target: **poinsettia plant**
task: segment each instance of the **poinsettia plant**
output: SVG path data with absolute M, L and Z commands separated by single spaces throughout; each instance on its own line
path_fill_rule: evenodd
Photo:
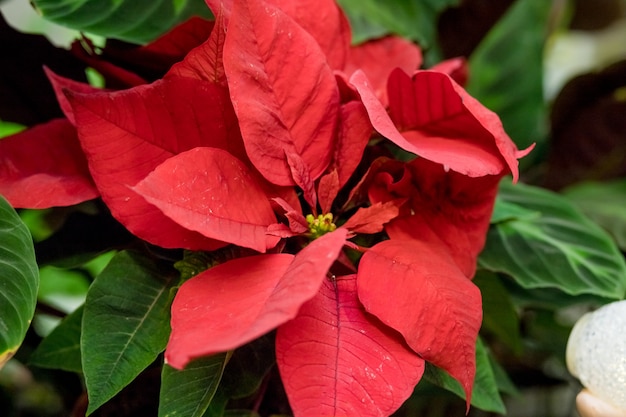
M 490 226 L 500 182 L 518 182 L 518 161 L 532 149 L 520 150 L 505 131 L 499 117 L 463 89 L 468 77 L 466 61 L 460 57 L 423 69 L 422 50 L 414 43 L 393 34 L 353 46 L 350 23 L 335 1 L 242 0 L 206 1 L 214 19 L 192 18 L 150 44 L 130 50 L 107 45 L 103 50 L 86 39 L 73 45 L 74 55 L 104 76 L 104 89 L 45 70 L 64 116 L 0 140 L 0 192 L 15 209 L 44 209 L 102 202 L 98 209 L 128 230 L 117 253 L 92 284 L 83 307 L 68 317 L 47 340 L 79 322 L 80 366 L 88 393 L 87 413 L 93 413 L 156 361 L 162 369 L 159 415 L 224 415 L 229 400 L 255 393 L 261 402 L 270 382 L 269 366 L 275 361 L 280 386 L 293 416 L 390 416 L 411 396 L 429 364 L 457 380 L 469 410 L 479 358 L 486 353 L 478 334 L 484 317 L 481 291 L 473 281 Z M 242 394 L 233 367 L 255 368 L 261 382 Z M 269 344 L 261 365 L 245 354 Z M 47 366 L 45 355 L 52 351 L 45 339 L 34 360 Z M 6 349 L 0 362 L 6 362 L 16 349 Z

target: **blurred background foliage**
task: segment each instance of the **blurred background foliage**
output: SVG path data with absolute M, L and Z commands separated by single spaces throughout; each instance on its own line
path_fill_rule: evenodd
M 412 39 L 424 48 L 426 68 L 448 57 L 465 56 L 470 63 L 469 91 L 500 116 L 507 131 L 521 149 L 536 143 L 536 149 L 522 161 L 522 182 L 556 192 L 612 237 L 621 251 L 626 251 L 626 64 L 626 0 L 338 0 L 349 16 L 357 43 L 392 32 Z M 489 362 L 504 403 L 491 405 L 486 412 L 473 406 L 469 416 L 499 415 L 557 417 L 575 416 L 574 397 L 579 387 L 564 368 L 564 351 L 570 328 L 581 314 L 610 300 L 609 296 L 574 290 L 575 277 L 555 287 L 524 285 L 492 265 L 507 254 L 494 254 L 495 236 L 506 237 L 498 220 L 514 218 L 523 227 L 550 227 L 550 211 L 537 221 L 528 201 L 544 202 L 551 194 L 517 202 L 504 190 L 494 217 L 494 224 L 476 281 L 485 297 L 485 322 L 481 333 L 485 359 Z M 35 320 L 15 358 L 0 371 L 0 415 L 8 417 L 84 415 L 86 398 L 79 364 L 62 370 L 46 368 L 46 359 L 30 356 L 41 341 L 60 321 L 80 307 L 93 280 L 116 252 L 100 248 L 117 248 L 131 239 L 95 201 L 75 207 L 39 211 L 23 210 L 19 213 L 34 237 L 41 277 Z M 58 7 L 59 1 L 34 0 L 35 12 L 27 0 L 1 1 L 0 40 L 0 137 L 61 115 L 53 93 L 41 69 L 45 64 L 58 74 L 87 82 L 89 69 L 65 48 L 83 31 L 97 44 L 104 45 L 103 36 L 115 36 L 118 41 L 144 43 L 194 13 L 206 14 L 203 0 L 155 1 L 141 21 L 119 18 L 133 15 L 142 2 L 123 0 L 119 11 L 107 10 L 110 2 L 101 2 L 98 8 Z M 447 416 L 464 414 L 464 401 L 439 386 L 447 386 L 434 368 L 416 388 L 416 394 L 398 411 L 397 416 Z M 158 400 L 159 369 L 151 367 L 93 416 L 155 415 L 154 401 Z M 564 285 L 573 291 L 562 291 Z

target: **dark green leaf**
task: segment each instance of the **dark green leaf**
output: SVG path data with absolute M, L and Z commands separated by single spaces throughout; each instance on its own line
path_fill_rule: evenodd
M 223 416 L 224 417 L 260 417 L 260 416 L 257 412 L 250 410 L 226 410 Z
M 626 180 L 622 179 L 616 181 L 604 183 L 591 182 L 579 184 L 568 188 L 562 192 L 571 201 L 586 215 L 608 232 L 615 240 L 620 248 L 626 252 Z
M 507 220 L 491 226 L 485 247 L 479 258 L 479 264 L 485 269 L 509 274 L 524 288 L 556 288 L 570 295 L 590 294 L 613 299 L 622 299 L 626 290 L 626 262 L 609 235 L 579 212 L 564 197 L 540 188 L 520 184 L 511 186 L 507 181 L 502 181 L 498 198 L 510 204 L 515 204 L 527 210 L 540 212 L 542 216 Z
M 44 339 L 32 354 L 29 360 L 29 364 L 40 367 L 65 370 L 65 371 L 81 373 L 82 371 L 80 345 L 81 326 L 83 311 L 82 306 L 64 318 L 62 322 Z
M 353 42 L 359 43 L 375 36 L 380 36 L 386 33 L 393 33 L 401 35 L 416 41 L 424 48 L 430 47 L 434 44 L 436 36 L 436 24 L 439 13 L 447 7 L 458 4 L 460 0 L 397 0 L 393 1 L 379 0 L 339 0 L 338 2 L 349 17 L 353 31 Z
M 21 344 L 29 327 L 35 311 L 39 278 L 32 239 L 28 230 L 15 211 L 1 195 L 0 198 L 0 368 L 11 358 Z
M 491 366 L 488 352 L 480 338 L 478 337 L 476 347 L 476 375 L 473 388 L 471 404 L 474 406 L 483 410 L 504 414 L 506 410 L 501 398 L 495 376 Z M 429 366 L 429 372 L 425 373 L 425 377 L 432 383 L 448 390 L 465 399 L 464 391 L 459 382 L 457 381 L 444 371 L 435 367 Z
M 480 288 L 483 300 L 483 322 L 482 329 L 487 331 L 494 335 L 500 341 L 508 346 L 514 353 L 519 354 L 522 352 L 522 344 L 519 325 L 519 318 L 512 301 L 506 289 L 502 284 L 499 277 L 495 274 L 480 269 L 473 281 Z
M 535 142 L 542 143 L 547 135 L 547 111 L 543 96 L 543 54 L 547 31 L 547 25 L 552 2 L 541 0 L 518 0 L 509 9 L 500 21 L 491 30 L 470 57 L 470 78 L 467 88 L 469 92 L 501 117 L 505 129 L 520 148 L 525 148 Z M 522 160 L 522 164 L 529 164 L 532 155 Z
M 222 380 L 215 396 L 212 402 L 205 413 L 204 417 L 222 417 L 227 404 L 230 399 L 238 399 L 250 396 L 258 390 L 263 380 L 275 363 L 274 346 L 274 338 L 273 334 L 268 334 L 257 339 L 235 350 L 226 367 Z
M 141 255 L 130 252 L 120 252 L 110 262 L 92 284 L 87 295 L 82 325 L 81 348 L 83 369 L 90 401 L 88 411 L 88 415 L 115 395 L 128 384 L 144 369 L 155 360 L 158 354 L 163 351 L 168 340 L 171 297 L 171 289 L 177 278 L 176 272 Z
M 489 355 L 490 364 L 498 387 L 498 391 L 505 394 L 516 396 L 521 394 L 510 378 L 503 367 L 494 359 L 493 355 Z
M 232 358 L 228 363 L 221 387 L 229 398 L 241 398 L 246 397 L 254 393 L 260 386 L 263 379 L 275 363 L 274 346 L 274 339 L 273 334 L 263 336 L 235 350 Z
M 132 0 L 68 0 L 61 2 L 57 0 L 32 0 L 35 6 L 44 18 L 70 28 L 103 36 L 142 44 L 154 39 L 168 30 L 178 23 L 194 15 L 210 16 L 210 12 L 202 0 L 155 0 L 148 2 Z
M 189 417 L 202 417 L 212 400 L 218 387 L 224 369 L 230 354 L 224 353 L 192 361 L 182 372 L 167 365 L 163 366 L 158 417 L 166 417 L 182 416 Z

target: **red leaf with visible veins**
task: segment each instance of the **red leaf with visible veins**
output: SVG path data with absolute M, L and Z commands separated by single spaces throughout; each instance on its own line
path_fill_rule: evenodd
M 194 78 L 211 82 L 226 86 L 226 78 L 223 65 L 223 49 L 226 31 L 223 13 L 219 13 L 216 18 L 213 28 L 209 37 L 203 44 L 192 50 L 187 54 L 183 60 L 171 67 L 165 77 L 172 76 L 180 76 Z
M 351 41 L 351 32 L 348 20 L 335 0 L 270 0 L 265 2 L 275 5 L 292 18 L 310 34 L 314 37 L 325 55 L 328 63 L 332 69 L 343 69 L 348 58 Z
M 175 77 L 120 92 L 83 95 L 75 94 L 68 95 L 73 108 L 80 140 L 88 160 L 91 174 L 105 202 L 115 217 L 134 234 L 156 245 L 167 247 L 213 250 L 224 244 L 210 240 L 198 233 L 187 230 L 168 218 L 159 210 L 131 189 L 151 171 L 171 156 L 197 146 L 209 146 L 225 149 L 237 157 L 238 132 L 234 115 L 229 107 L 229 96 L 224 88 L 210 83 L 182 77 Z
M 0 192 L 15 208 L 32 208 L 39 209 L 57 206 L 69 206 L 98 197 L 99 193 L 93 183 L 74 128 L 66 119 L 55 119 L 49 122 L 31 128 L 0 140 Z
M 265 233 L 266 227 L 277 222 L 268 199 L 254 175 L 243 163 L 222 149 L 203 147 L 198 147 L 167 159 L 132 189 L 138 193 L 160 209 L 167 216 L 185 228 L 196 231 L 208 237 L 263 252 L 277 243 L 277 239 L 268 239 Z
M 103 90 L 94 87 L 88 84 L 62 77 L 56 74 L 46 67 L 43 68 L 53 88 L 60 107 L 64 114 L 71 123 L 75 125 L 73 110 L 64 92 L 66 90 L 76 93 L 86 94 L 97 93 L 101 93 Z
M 407 199 L 396 200 L 388 201 L 384 203 L 378 202 L 367 208 L 359 208 L 355 214 L 342 226 L 347 229 L 352 233 L 356 234 L 360 233 L 369 234 L 377 233 L 383 230 L 383 225 L 387 223 L 398 216 L 400 212 L 399 208 Z
M 312 416 L 339 417 L 349 416 L 372 417 L 385 417 L 390 415 L 409 397 L 424 371 L 424 360 L 408 348 L 400 335 L 364 311 L 356 296 L 356 275 L 337 278 L 335 282 L 325 280 L 317 296 L 302 306 L 297 317 L 279 328 L 276 339 L 276 356 L 283 383 L 295 416 Z
M 340 124 L 332 160 L 327 173 L 321 177 L 318 189 L 320 205 L 324 212 L 329 212 L 333 202 L 339 191 L 348 181 L 361 160 L 366 146 L 371 136 L 373 130 L 364 106 L 360 101 L 351 101 L 341 106 L 340 119 Z
M 346 231 L 339 229 L 314 241 L 295 256 L 287 254 L 269 254 L 235 259 L 212 268 L 186 281 L 179 290 L 173 302 L 171 323 L 172 331 L 166 351 L 166 360 L 171 366 L 181 369 L 192 359 L 234 349 L 266 333 L 296 316 L 302 304 L 315 296 L 330 267 L 337 257 L 345 241 Z
M 371 180 L 366 185 L 370 202 L 388 202 L 401 197 L 411 201 L 403 206 L 400 216 L 385 225 L 385 230 L 392 239 L 415 239 L 435 245 L 444 245 L 467 277 L 472 278 L 476 269 L 476 260 L 485 243 L 486 234 L 490 221 L 500 176 L 489 176 L 474 178 L 451 171 L 446 172 L 441 165 L 419 157 L 407 164 L 393 163 L 378 166 L 376 171 L 370 174 Z
M 359 298 L 367 311 L 373 314 L 386 324 L 400 332 L 410 347 L 424 359 L 444 369 L 460 382 L 465 391 L 469 404 L 475 372 L 475 345 L 482 318 L 482 311 L 480 291 L 459 269 L 454 261 L 445 250 L 436 250 L 429 244 L 413 240 L 396 240 L 392 239 L 378 244 L 365 252 L 359 264 L 357 281 Z
M 387 94 L 387 81 L 392 71 L 396 68 L 400 68 L 408 73 L 412 73 L 418 69 L 422 63 L 422 55 L 421 50 L 418 46 L 406 39 L 395 36 L 388 36 L 376 40 L 372 40 L 351 48 L 347 64 L 344 69 L 345 73 L 349 76 L 353 74 L 356 70 L 361 69 L 370 81 L 375 94 L 380 100 L 385 107 L 388 103 Z
M 278 185 L 298 185 L 305 189 L 311 189 L 310 184 L 299 184 L 292 174 L 286 155 L 294 162 L 298 158 L 304 163 L 295 168 L 301 179 L 309 178 L 311 182 L 319 177 L 329 164 L 332 152 L 339 105 L 339 94 L 335 79 L 323 53 L 313 38 L 286 14 L 273 6 L 257 1 L 235 0 L 224 47 L 224 65 L 230 88 L 232 101 L 236 111 L 248 156 L 256 168 L 270 181 Z M 309 171 L 306 175 L 302 171 L 303 166 Z
M 263 3 L 277 7 L 290 17 L 314 38 L 326 56 L 326 60 L 332 69 L 343 69 L 348 56 L 351 39 L 351 32 L 348 20 L 343 12 L 334 0 L 301 0 L 297 1 L 287 0 L 268 0 L 264 1 L 254 0 L 259 3 Z M 234 0 L 206 0 L 205 2 L 215 15 L 223 13 L 225 20 L 229 22 Z
M 403 70 L 394 70 L 389 79 L 389 111 L 392 119 L 403 135 L 411 145 L 409 151 L 463 174 L 474 177 L 499 174 L 510 171 L 516 180 L 518 174 L 517 149 L 504 130 L 498 116 L 472 97 L 447 74 L 431 71 L 419 71 L 411 78 Z
M 408 140 L 404 138 L 390 117 L 385 107 L 377 96 L 375 88 L 369 80 L 365 73 L 361 70 L 356 70 L 349 79 L 350 84 L 356 88 L 366 109 L 372 125 L 374 129 L 401 148 L 407 150 L 411 151 L 414 147 Z

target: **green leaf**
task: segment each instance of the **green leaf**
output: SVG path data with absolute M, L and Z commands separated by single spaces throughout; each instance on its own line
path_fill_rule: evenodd
M 82 373 L 80 345 L 81 325 L 83 313 L 83 307 L 81 306 L 71 314 L 65 317 L 61 323 L 43 340 L 29 358 L 29 364 L 45 368 L 59 369 L 71 372 Z
M 214 398 L 203 417 L 223 417 L 225 408 L 230 399 L 240 399 L 250 396 L 258 390 L 263 380 L 275 363 L 274 334 L 270 333 L 259 338 L 235 350 L 227 365 L 221 382 Z
M 447 7 L 458 4 L 460 0 L 397 0 L 393 1 L 381 0 L 337 0 L 348 16 L 353 30 L 353 42 L 358 43 L 374 37 L 380 36 L 386 33 L 394 33 L 415 40 L 424 48 L 430 48 L 436 41 L 436 24 L 439 13 Z
M 626 251 L 626 179 L 622 179 L 606 183 L 592 182 L 584 183 L 572 186 L 564 190 L 563 194 L 579 208 L 582 212 L 608 232 L 615 240 L 621 250 Z
M 0 138 L 1 138 L 12 135 L 18 133 L 26 128 L 25 126 L 15 123 L 0 120 Z
M 163 351 L 169 336 L 169 327 L 171 296 L 171 289 L 177 280 L 176 272 L 141 255 L 131 252 L 119 252 L 94 281 L 87 294 L 82 324 L 81 346 L 82 362 L 89 399 L 88 415 L 111 398 L 127 385 Z
M 483 270 L 479 270 L 473 281 L 480 288 L 483 302 L 483 322 L 482 329 L 491 333 L 500 341 L 505 344 L 516 354 L 521 354 L 523 349 L 520 331 L 520 327 L 519 318 L 509 294 L 497 275 Z
M 220 382 L 224 368 L 231 353 L 223 353 L 198 359 L 188 364 L 184 370 L 179 371 L 167 365 L 163 366 L 158 417 L 166 417 L 182 416 L 189 417 L 202 417 L 211 402 Z
M 10 359 L 20 346 L 30 325 L 36 306 L 39 277 L 31 235 L 28 230 L 15 211 L 4 198 L 0 195 L 0 369 Z
M 63 1 L 53 0 L 32 0 L 34 5 L 42 16 L 48 20 L 73 29 L 94 34 L 141 44 L 152 40 L 193 15 L 210 16 L 210 13 L 203 0 L 155 0 L 147 2 L 132 0 L 67 0 Z
M 498 197 L 509 204 L 515 204 L 528 210 L 539 212 L 541 216 L 512 219 L 492 225 L 488 233 L 486 245 L 479 259 L 480 266 L 488 270 L 505 273 L 513 277 L 523 288 L 556 288 L 570 295 L 590 294 L 611 299 L 622 299 L 626 290 L 626 264 L 623 257 L 609 235 L 583 215 L 563 197 L 543 189 L 520 184 L 512 185 L 503 180 Z
M 502 401 L 487 349 L 479 337 L 476 344 L 476 375 L 474 383 L 471 402 L 472 406 L 488 411 L 504 414 L 506 411 L 504 403 Z M 465 393 L 459 382 L 454 379 L 446 372 L 433 366 L 428 366 L 429 370 L 425 375 L 428 381 L 454 393 L 465 400 Z
M 547 109 L 543 96 L 543 53 L 548 21 L 552 2 L 541 0 L 519 0 L 514 3 L 500 20 L 490 31 L 470 57 L 470 78 L 467 87 L 468 91 L 486 106 L 499 115 L 507 132 L 520 148 L 525 148 L 534 143 L 544 142 L 547 132 Z M 536 151 L 520 162 L 528 165 Z

